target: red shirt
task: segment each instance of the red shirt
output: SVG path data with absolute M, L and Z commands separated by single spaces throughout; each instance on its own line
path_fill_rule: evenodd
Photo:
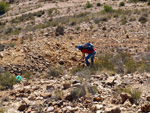
M 94 47 L 93 50 L 83 49 L 82 48 L 82 53 L 85 53 L 89 54 L 95 51 Z

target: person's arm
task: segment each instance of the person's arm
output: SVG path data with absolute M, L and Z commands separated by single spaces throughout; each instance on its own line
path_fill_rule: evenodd
M 85 53 L 82 53 L 81 61 L 84 60 L 85 56 Z

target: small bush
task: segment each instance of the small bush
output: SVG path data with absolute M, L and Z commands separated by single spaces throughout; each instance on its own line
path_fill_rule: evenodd
M 150 5 L 150 0 L 147 0 L 147 5 Z
M 81 87 L 74 88 L 71 92 L 72 100 L 74 100 L 86 95 L 86 91 L 84 86 L 79 86 Z
M 32 14 L 35 16 L 40 17 L 45 14 L 45 11 L 39 11 Z
M 70 70 L 71 73 L 74 74 L 83 70 L 85 68 L 82 66 L 78 66 L 73 68 Z
M 147 22 L 147 19 L 146 18 L 142 16 L 142 17 L 139 18 L 139 22 L 143 24 Z
M 127 19 L 125 15 L 124 17 L 121 18 L 121 22 L 123 26 L 124 25 L 127 23 Z
M 0 4 L 0 15 L 1 15 L 7 12 L 9 8 L 9 4 L 5 3 L 7 2 L 1 1 Z
M 134 17 L 132 17 L 128 20 L 131 21 L 136 21 L 136 18 Z
M 93 29 L 95 27 L 92 25 L 90 25 L 90 29 Z
M 135 61 L 131 58 L 127 58 L 125 62 L 126 73 L 132 73 L 136 71 L 137 71 L 138 65 L 136 61 Z
M 48 15 L 51 16 L 61 13 L 55 8 L 50 9 L 48 11 Z
M 95 67 L 99 69 L 98 70 L 108 69 L 109 70 L 114 70 L 114 65 L 111 61 L 112 55 L 110 54 L 103 54 L 105 55 L 100 55 L 96 56 L 98 57 L 98 59 L 95 63 Z
M 89 94 L 89 93 L 92 94 L 96 94 L 97 92 L 98 91 L 96 86 L 84 85 L 81 86 L 73 89 L 70 93 L 72 97 L 72 100 L 74 100 Z
M 124 2 L 120 2 L 119 6 L 122 7 L 120 6 L 125 6 L 125 3 Z
M 97 3 L 98 8 L 100 5 L 101 7 L 101 3 Z
M 94 23 L 97 24 L 102 21 L 103 22 L 107 22 L 110 17 L 111 16 L 104 15 L 103 17 L 95 18 L 94 19 Z
M 124 88 L 120 90 L 123 90 L 121 91 L 129 94 L 130 94 L 134 100 L 134 102 L 137 102 L 139 100 L 142 93 L 142 91 L 138 89 Z
M 15 0 L 9 0 L 9 4 L 14 3 Z
M 111 6 L 105 5 L 104 7 L 104 11 L 107 12 L 114 12 L 113 8 Z
M 10 42 L 9 45 L 9 46 L 13 48 L 16 44 L 14 42 Z
M 94 95 L 95 94 L 96 94 L 98 90 L 97 87 L 98 86 L 88 86 L 88 92 Z
M 12 88 L 13 86 L 16 82 L 16 77 L 9 73 L 10 72 L 6 72 L 4 73 L 0 73 L 0 82 L 1 80 L 0 85 L 0 90 L 9 89 L 7 88 Z
M 55 98 L 54 96 L 55 100 L 62 100 L 64 96 L 64 93 L 62 91 L 58 90 L 57 90 L 53 93 L 55 93 Z
M 57 77 L 58 77 L 58 76 L 63 74 L 63 68 L 60 66 L 56 66 L 58 67 L 54 67 L 49 70 L 47 74 L 48 78 L 50 76 Z
M 86 8 L 90 8 L 94 6 L 88 1 L 86 5 Z
M 78 26 L 77 25 L 76 30 L 80 30 L 80 26 Z
M 28 80 L 32 78 L 32 72 L 28 71 L 27 71 L 23 73 L 24 77 Z

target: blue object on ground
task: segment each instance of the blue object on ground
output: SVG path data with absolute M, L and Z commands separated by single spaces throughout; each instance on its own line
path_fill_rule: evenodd
M 17 82 L 21 82 L 21 81 L 23 78 L 22 77 L 18 75 L 16 78 Z

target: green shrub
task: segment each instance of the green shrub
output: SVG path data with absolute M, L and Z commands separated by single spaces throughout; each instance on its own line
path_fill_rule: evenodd
M 90 25 L 90 29 L 93 29 L 95 27 L 92 25 Z
M 14 3 L 14 0 L 9 0 L 9 4 Z
M 98 8 L 100 5 L 101 7 L 101 3 L 97 3 Z
M 78 26 L 77 25 L 76 30 L 80 30 L 80 26 Z
M 126 58 L 125 65 L 126 73 L 132 73 L 136 71 L 137 71 L 138 65 L 136 61 L 131 58 Z
M 95 94 L 98 92 L 97 86 L 88 86 L 88 92 L 94 95 Z
M 7 12 L 9 8 L 9 4 L 5 3 L 7 2 L 1 1 L 0 4 L 0 15 L 1 15 Z
M 88 1 L 86 5 L 86 8 L 90 8 L 94 6 Z
M 121 24 L 123 25 L 127 23 L 127 19 L 126 16 L 123 16 L 121 19 Z
M 37 14 L 35 13 L 36 14 L 32 13 L 28 13 L 30 14 L 25 14 L 19 17 L 17 17 L 11 20 L 12 23 L 17 23 L 24 22 L 30 20 L 34 20 L 34 15 L 35 15 L 39 16 L 37 12 Z
M 82 66 L 76 66 L 78 67 L 74 67 L 70 70 L 71 74 L 78 76 L 85 77 L 89 75 L 91 75 L 96 74 L 97 68 L 96 70 L 95 66 L 84 67 Z
M 5 34 L 11 34 L 9 33 L 13 32 L 13 28 L 10 27 L 5 30 Z
M 142 93 L 143 92 L 139 89 L 133 88 L 135 89 L 128 88 L 124 88 L 122 89 L 121 90 L 121 91 L 127 93 L 131 95 L 134 100 L 134 102 L 137 102 L 139 100 Z
M 55 8 L 50 9 L 48 10 L 48 14 L 49 16 L 53 16 L 55 14 L 59 14 L 60 12 Z
M 32 14 L 35 16 L 40 17 L 45 14 L 45 11 L 39 11 Z
M 16 77 L 9 73 L 10 72 L 6 72 L 4 73 L 0 73 L 0 82 L 1 80 L 0 85 L 0 90 L 9 89 L 7 88 L 12 88 L 13 86 L 16 82 Z
M 136 21 L 136 18 L 134 17 L 132 17 L 128 20 L 131 21 Z
M 16 44 L 14 42 L 10 42 L 9 45 L 9 46 L 13 48 Z
M 80 87 L 75 88 L 72 90 L 70 95 L 72 96 L 72 100 L 74 100 L 86 95 L 86 91 L 84 86 L 80 86 Z
M 94 94 L 98 93 L 96 92 L 98 91 L 96 86 L 84 85 L 81 86 L 76 88 L 74 88 L 70 93 L 70 94 L 72 98 L 72 100 L 74 100 L 89 94 L 89 93 L 94 95 Z
M 147 0 L 147 5 L 150 5 L 150 0 Z
M 143 24 L 147 22 L 147 19 L 145 17 L 141 16 L 139 19 L 139 22 Z
M 114 12 L 113 8 L 111 6 L 105 5 L 104 7 L 104 11 L 107 12 Z
M 26 78 L 28 80 L 32 78 L 32 72 L 30 71 L 25 71 L 23 74 L 24 78 Z
M 61 66 L 57 66 L 52 68 L 48 71 L 47 76 L 50 77 L 48 76 L 58 77 L 58 76 L 63 74 L 63 68 Z
M 125 6 L 125 3 L 124 2 L 120 2 L 119 6 L 122 7 L 120 6 Z
M 101 70 L 105 69 L 110 70 L 114 70 L 114 65 L 111 61 L 112 55 L 110 54 L 105 54 L 101 55 L 98 55 L 97 57 L 98 59 L 95 63 L 95 67 L 99 69 L 97 70 Z
M 57 90 L 53 92 L 55 93 L 55 95 L 54 99 L 55 97 L 55 100 L 62 100 L 64 96 L 64 94 L 61 90 Z
M 69 71 L 73 74 L 76 74 L 74 73 L 79 72 L 83 70 L 85 68 L 82 66 L 78 66 L 73 68 Z

